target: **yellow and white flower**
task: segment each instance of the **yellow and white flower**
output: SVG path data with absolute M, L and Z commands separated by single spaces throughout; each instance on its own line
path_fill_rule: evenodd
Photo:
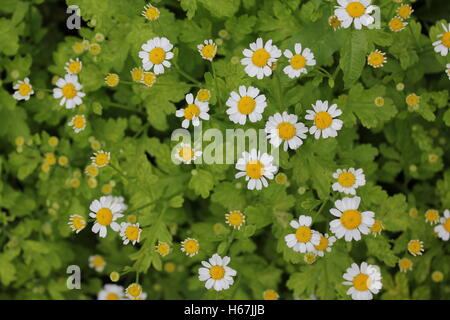
M 448 26 L 444 24 L 442 24 L 442 26 L 445 32 L 443 34 L 439 34 L 437 37 L 441 39 L 433 43 L 434 49 L 434 51 L 441 54 L 441 56 L 447 56 L 448 53 L 450 49 L 450 24 L 448 24 Z
M 244 49 L 242 54 L 246 57 L 241 60 L 241 64 L 246 66 L 244 70 L 251 77 L 257 77 L 257 79 L 262 79 L 266 76 L 270 76 L 272 73 L 272 66 L 278 59 L 281 55 L 281 51 L 274 45 L 272 45 L 272 40 L 268 40 L 264 45 L 262 38 L 257 38 L 256 42 L 250 43 L 250 49 Z
M 192 257 L 198 254 L 200 246 L 198 240 L 191 238 L 186 238 L 181 244 L 181 251 L 185 253 L 186 253 L 187 256 Z
M 225 215 L 225 221 L 227 224 L 235 229 L 239 229 L 238 230 L 242 227 L 245 222 L 246 218 L 244 214 L 243 214 L 238 210 L 233 210 L 226 214 Z
M 303 143 L 302 139 L 306 139 L 306 133 L 308 132 L 308 128 L 301 122 L 297 122 L 298 118 L 296 114 L 288 114 L 287 112 L 283 112 L 283 114 L 277 113 L 269 117 L 268 121 L 266 122 L 265 131 L 267 134 L 267 138 L 273 146 L 278 147 L 284 142 L 283 147 L 284 151 L 288 151 L 288 148 L 294 150 L 300 147 Z
M 80 215 L 71 215 L 70 217 L 70 221 L 67 223 L 70 225 L 71 229 L 77 233 L 78 233 L 85 228 L 86 224 L 86 221 L 84 217 Z
M 94 255 L 89 257 L 89 267 L 94 269 L 98 272 L 102 272 L 104 269 L 106 265 L 106 262 L 102 256 L 98 255 Z
M 307 74 L 308 71 L 306 67 L 308 66 L 312 66 L 316 65 L 316 61 L 314 55 L 309 48 L 304 48 L 302 51 L 302 46 L 300 43 L 296 43 L 294 47 L 295 55 L 287 48 L 284 52 L 284 56 L 289 59 L 289 65 L 284 68 L 283 72 L 289 76 L 289 78 L 297 78 L 303 73 Z
M 278 168 L 272 164 L 273 160 L 273 157 L 266 153 L 262 153 L 253 148 L 250 152 L 242 152 L 242 158 L 239 159 L 236 164 L 236 169 L 241 170 L 235 176 L 237 179 L 245 176 L 246 181 L 248 181 L 247 188 L 250 190 L 256 189 L 261 190 L 263 186 L 267 188 L 268 184 L 267 179 L 273 179 L 276 172 Z
M 98 294 L 98 300 L 123 300 L 124 296 L 124 291 L 123 287 L 118 285 L 112 284 L 105 284 L 103 288 Z
M 440 224 L 435 227 L 434 230 L 442 240 L 447 241 L 450 239 L 450 212 L 447 208 L 443 213 L 444 215 L 445 216 L 440 218 Z
M 211 61 L 213 60 L 217 52 L 217 47 L 216 42 L 215 44 L 213 40 L 205 40 L 204 43 L 197 46 L 199 52 L 203 59 Z
M 404 20 L 400 17 L 396 16 L 397 17 L 393 17 L 389 22 L 388 25 L 391 31 L 396 32 L 402 31 L 408 24 L 407 22 L 403 21 Z
M 396 12 L 398 16 L 402 18 L 402 19 L 406 19 L 410 18 L 412 14 L 414 11 L 410 5 L 406 4 L 402 4 L 402 5 L 398 7 Z
M 205 120 L 209 120 L 210 117 L 208 113 L 209 109 L 208 102 L 203 102 L 196 99 L 194 100 L 194 95 L 190 93 L 185 95 L 185 99 L 188 105 L 184 109 L 180 109 L 176 111 L 176 117 L 184 117 L 184 120 L 182 122 L 182 128 L 188 128 L 191 121 L 193 126 L 200 126 L 200 119 Z
M 369 54 L 367 59 L 367 63 L 374 68 L 379 68 L 384 66 L 384 65 L 387 61 L 386 54 L 383 52 L 377 49 Z
M 374 18 L 369 14 L 374 10 L 374 6 L 370 5 L 371 0 L 337 0 L 339 6 L 335 6 L 335 10 L 334 13 L 342 23 L 342 28 L 349 28 L 352 23 L 357 30 L 362 29 L 363 26 L 367 26 L 366 27 L 374 22 Z
M 322 136 L 322 138 L 335 137 L 337 136 L 337 132 L 341 129 L 343 125 L 343 121 L 335 118 L 341 115 L 342 111 L 338 109 L 336 103 L 328 107 L 328 101 L 317 100 L 316 104 L 312 104 L 313 110 L 307 110 L 307 115 L 305 115 L 305 120 L 314 120 L 314 125 L 309 129 L 309 133 L 314 135 L 315 138 L 318 139 Z
M 132 283 L 126 288 L 125 293 L 127 298 L 131 300 L 143 300 L 143 293 L 144 293 L 141 285 L 137 283 Z M 146 298 L 146 293 L 145 296 Z
M 350 268 L 347 269 L 343 277 L 346 281 L 343 282 L 344 285 L 348 285 L 353 286 L 348 289 L 347 294 L 352 296 L 352 300 L 369 300 L 373 299 L 373 294 L 378 294 L 382 287 L 381 274 L 378 267 L 373 265 L 370 265 L 364 262 L 359 266 L 355 263 L 352 264 Z
M 330 236 L 327 234 L 323 235 L 319 233 L 320 237 L 320 241 L 318 245 L 314 245 L 314 248 L 313 253 L 321 257 L 323 257 L 325 252 L 331 252 L 331 248 L 332 246 L 336 241 L 336 237 L 332 236 Z
M 192 148 L 190 144 L 180 143 L 180 145 L 175 149 L 174 156 L 178 161 L 180 161 L 185 164 L 189 164 L 193 162 L 202 155 L 202 151 L 201 150 L 197 150 L 194 148 Z
M 29 100 L 30 96 L 34 94 L 34 91 L 31 84 L 30 85 L 29 78 L 27 77 L 22 81 L 18 81 L 16 85 L 13 86 L 13 89 L 16 90 L 13 95 L 13 98 L 19 101 L 21 100 L 25 100 L 25 101 Z
M 110 160 L 110 153 L 102 150 L 101 150 L 97 152 L 91 157 L 92 164 L 93 164 L 100 168 L 105 166 L 109 164 Z
M 262 114 L 267 106 L 266 97 L 264 94 L 258 94 L 261 92 L 256 88 L 251 86 L 247 87 L 243 86 L 239 86 L 239 93 L 232 91 L 226 103 L 229 108 L 226 111 L 231 121 L 237 124 L 245 124 L 248 116 L 249 122 L 254 122 L 258 121 L 262 119 Z
M 320 245 L 321 235 L 316 231 L 311 229 L 312 219 L 310 216 L 300 215 L 298 221 L 294 220 L 290 221 L 290 226 L 297 231 L 293 234 L 289 234 L 285 236 L 285 241 L 288 247 L 293 249 L 294 251 L 302 253 L 309 252 L 314 252 L 315 250 L 314 246 Z
M 120 225 L 120 235 L 122 238 L 124 246 L 125 245 L 126 245 L 130 242 L 134 245 L 138 242 L 140 241 L 140 235 L 142 230 L 139 226 L 139 223 L 134 224 L 126 222 L 122 222 Z
M 139 52 L 139 56 L 142 61 L 144 70 L 147 71 L 153 68 L 155 74 L 164 74 L 164 67 L 168 68 L 171 67 L 171 63 L 167 60 L 173 59 L 174 55 L 170 50 L 172 50 L 173 46 L 167 38 L 163 37 L 156 37 L 149 40 L 141 47 L 142 51 Z
M 155 251 L 161 255 L 163 257 L 167 256 L 171 251 L 171 249 L 170 245 L 166 242 L 158 242 L 158 245 L 155 246 Z
M 66 64 L 64 69 L 65 69 L 68 74 L 74 75 L 80 73 L 82 69 L 82 63 L 77 57 L 74 61 L 74 59 L 69 59 L 69 60 Z
M 142 16 L 143 16 L 148 20 L 152 21 L 156 20 L 160 17 L 160 13 L 159 9 L 155 7 L 150 4 L 147 4 L 142 12 Z
M 230 257 L 226 256 L 222 258 L 216 253 L 207 261 L 201 261 L 203 267 L 199 269 L 199 281 L 206 281 L 205 286 L 208 290 L 212 288 L 217 291 L 225 290 L 229 288 L 234 282 L 233 277 L 238 273 L 233 269 L 227 266 L 231 261 Z
M 361 238 L 361 234 L 369 234 L 371 226 L 375 223 L 374 219 L 375 213 L 371 211 L 362 212 L 358 210 L 361 199 L 360 197 L 356 197 L 350 198 L 346 197 L 341 200 L 335 200 L 335 208 L 330 209 L 330 213 L 340 219 L 331 220 L 330 225 L 330 230 L 335 234 L 338 239 L 345 237 L 345 241 L 360 240 Z
M 338 179 L 332 186 L 333 191 L 338 191 L 347 194 L 355 195 L 357 188 L 366 184 L 365 176 L 362 168 L 358 169 L 350 168 L 348 169 L 339 169 L 332 175 L 334 179 Z
M 85 95 L 85 93 L 81 92 L 82 86 L 78 81 L 77 75 L 66 74 L 63 78 L 59 78 L 56 83 L 57 88 L 53 88 L 53 96 L 56 100 L 61 98 L 60 103 L 61 107 L 63 104 L 68 109 L 73 109 L 78 105 L 82 105 L 82 99 Z
M 407 249 L 410 254 L 414 256 L 422 255 L 424 251 L 423 242 L 424 241 L 416 240 L 410 240 L 407 245 Z
M 431 224 L 431 225 L 439 223 L 440 220 L 439 213 L 437 210 L 433 209 L 428 209 L 425 213 L 425 221 Z
M 72 127 L 75 133 L 78 133 L 82 131 L 86 128 L 86 119 L 84 115 L 76 115 L 70 120 L 71 121 L 67 124 Z
M 112 230 L 117 232 L 120 230 L 120 226 L 115 220 L 124 216 L 121 214 L 122 206 L 120 203 L 112 201 L 111 197 L 103 196 L 98 200 L 94 200 L 91 204 L 89 208 L 91 212 L 90 212 L 89 216 L 92 218 L 97 219 L 92 228 L 93 233 L 99 233 L 99 237 L 106 237 L 107 233 L 107 226 L 111 227 Z
M 406 258 L 401 258 L 398 263 L 400 271 L 405 273 L 413 270 L 413 263 L 410 259 Z

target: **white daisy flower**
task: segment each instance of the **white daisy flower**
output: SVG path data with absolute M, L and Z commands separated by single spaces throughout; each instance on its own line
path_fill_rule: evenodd
M 243 152 L 241 157 L 236 164 L 236 169 L 241 170 L 235 176 L 235 178 L 240 178 L 245 176 L 246 181 L 248 181 L 247 188 L 250 190 L 256 189 L 261 190 L 263 186 L 266 187 L 269 185 L 266 179 L 274 179 L 274 174 L 277 170 L 277 167 L 272 164 L 274 158 L 266 153 L 261 153 L 255 149 L 253 149 L 249 152 Z
M 347 269 L 343 277 L 346 281 L 343 282 L 344 285 L 348 285 L 353 286 L 347 290 L 347 294 L 352 296 L 352 300 L 370 300 L 373 298 L 373 294 L 376 294 L 382 289 L 381 274 L 378 267 L 373 265 L 370 265 L 364 262 L 359 266 L 355 263 L 352 264 L 351 267 Z
M 442 240 L 447 241 L 450 239 L 450 210 L 446 209 L 443 214 L 445 216 L 440 218 L 440 224 L 435 227 L 434 230 Z
M 284 73 L 288 75 L 290 79 L 291 78 L 297 78 L 303 73 L 307 74 L 307 66 L 312 66 L 316 65 L 316 61 L 314 55 L 309 48 L 304 48 L 302 52 L 302 46 L 300 43 L 296 43 L 294 47 L 295 55 L 289 50 L 287 48 L 284 52 L 284 56 L 289 59 L 289 65 L 283 69 Z
M 197 150 L 194 148 L 192 148 L 190 144 L 180 143 L 180 145 L 175 149 L 174 156 L 175 158 L 185 164 L 189 164 L 193 162 L 199 157 L 201 157 L 202 153 L 202 151 L 201 150 Z
M 353 167 L 348 169 L 339 169 L 332 175 L 334 179 L 338 179 L 332 186 L 333 191 L 344 192 L 342 193 L 354 195 L 356 194 L 356 189 L 361 186 L 364 186 L 366 182 L 364 173 L 362 168 L 355 170 Z
M 267 138 L 273 146 L 278 147 L 284 142 L 283 148 L 285 152 L 289 148 L 294 150 L 300 147 L 303 143 L 302 139 L 306 139 L 306 133 L 308 132 L 308 128 L 301 122 L 297 122 L 298 118 L 296 114 L 288 114 L 287 112 L 283 112 L 283 114 L 277 113 L 269 117 L 268 121 L 266 122 L 265 131 L 268 135 L 267 134 Z
M 78 105 L 82 104 L 82 99 L 85 95 L 85 93 L 81 92 L 82 86 L 78 81 L 77 75 L 66 74 L 63 78 L 59 78 L 56 83 L 57 88 L 53 88 L 53 96 L 56 100 L 62 98 L 60 102 L 61 107 L 63 104 L 68 109 L 73 109 Z
M 84 115 L 76 115 L 70 120 L 71 121 L 67 124 L 72 127 L 75 133 L 78 133 L 82 131 L 86 128 L 86 119 Z
M 243 85 L 239 87 L 239 94 L 234 91 L 231 92 L 226 104 L 226 105 L 230 107 L 226 111 L 231 121 L 237 124 L 245 125 L 248 115 L 249 121 L 254 122 L 258 121 L 262 119 L 262 114 L 267 106 L 266 98 L 264 94 L 258 94 L 261 92 L 257 88 L 250 86 L 247 88 Z
M 120 213 L 122 209 L 122 204 L 115 202 L 113 202 L 111 198 L 106 196 L 102 196 L 99 200 L 94 200 L 89 207 L 90 211 L 89 217 L 97 219 L 92 228 L 93 233 L 99 233 L 100 237 L 106 237 L 107 233 L 107 226 L 110 226 L 112 230 L 117 232 L 120 230 L 120 226 L 115 220 L 124 216 Z
M 102 256 L 98 255 L 94 255 L 89 257 L 89 267 L 94 269 L 98 272 L 102 272 L 104 269 L 106 265 L 106 262 Z
M 80 73 L 82 69 L 82 63 L 79 59 L 79 58 L 74 59 L 69 59 L 69 60 L 66 64 L 64 69 L 65 69 L 68 74 L 74 75 Z
M 320 234 L 320 240 L 319 244 L 314 246 L 314 251 L 312 252 L 321 257 L 325 256 L 324 255 L 324 252 L 331 252 L 331 248 L 334 243 L 335 243 L 336 239 L 336 237 L 332 236 L 331 237 L 327 234 L 324 235 Z
M 353 22 L 355 29 L 360 29 L 364 26 L 368 26 L 374 22 L 374 18 L 369 14 L 374 10 L 375 6 L 370 5 L 371 0 L 337 0 L 339 6 L 335 6 L 335 14 L 342 23 L 342 28 L 349 28 Z
M 450 63 L 446 65 L 446 73 L 449 79 L 450 79 Z
M 139 56 L 142 60 L 144 70 L 147 71 L 153 68 L 155 74 L 164 74 L 164 67 L 168 68 L 171 67 L 171 63 L 167 60 L 173 59 L 174 55 L 170 50 L 172 50 L 173 46 L 167 38 L 163 37 L 156 37 L 148 41 L 141 47 L 142 51 L 139 52 Z
M 321 240 L 320 234 L 316 231 L 312 230 L 310 227 L 312 223 L 312 218 L 309 216 L 301 215 L 298 220 L 299 221 L 293 220 L 290 222 L 290 226 L 296 230 L 295 234 L 289 234 L 285 236 L 285 240 L 288 247 L 293 249 L 294 251 L 302 253 L 309 252 L 314 252 L 314 246 L 319 245 Z
M 213 60 L 217 52 L 217 46 L 214 42 L 213 40 L 205 40 L 204 43 L 197 46 L 199 52 L 203 59 L 211 61 Z
M 124 296 L 124 288 L 121 286 L 113 284 L 105 284 L 103 288 L 98 294 L 98 300 L 122 300 Z
M 441 54 L 441 56 L 447 56 L 448 53 L 450 49 L 450 24 L 448 24 L 448 26 L 444 24 L 442 24 L 442 26 L 445 32 L 442 34 L 440 34 L 436 37 L 441 38 L 441 39 L 433 43 L 434 49 L 434 51 Z
M 339 218 L 331 221 L 330 226 L 331 231 L 335 234 L 338 239 L 345 237 L 345 241 L 360 240 L 361 238 L 361 234 L 369 234 L 371 226 L 375 223 L 374 217 L 375 213 L 371 211 L 360 212 L 358 209 L 361 199 L 360 197 L 356 197 L 350 198 L 346 197 L 341 200 L 335 200 L 335 208 L 330 209 L 331 214 Z
M 80 215 L 78 215 L 74 214 L 76 215 L 71 215 L 68 224 L 70 225 L 71 229 L 77 233 L 78 233 L 85 228 L 86 224 L 86 221 L 84 217 Z
M 19 101 L 21 100 L 25 100 L 25 101 L 29 100 L 30 96 L 34 94 L 34 91 L 31 84 L 30 85 L 29 78 L 27 77 L 22 81 L 18 81 L 16 85 L 13 86 L 13 89 L 16 90 L 13 95 L 13 98 Z
M 199 269 L 199 281 L 206 281 L 205 286 L 208 289 L 214 288 L 214 290 L 219 291 L 228 289 L 234 282 L 233 277 L 238 273 L 233 269 L 227 266 L 231 260 L 230 257 L 226 256 L 222 258 L 216 253 L 209 260 L 209 262 L 205 261 L 201 262 L 204 267 Z
M 140 241 L 140 235 L 142 230 L 143 229 L 139 228 L 139 223 L 134 224 L 125 222 L 120 223 L 120 235 L 122 238 L 124 246 L 125 245 L 126 245 L 130 242 L 134 245 L 138 242 Z
M 208 102 L 203 102 L 196 99 L 194 100 L 194 95 L 190 93 L 185 95 L 185 99 L 188 105 L 184 109 L 180 109 L 176 111 L 176 117 L 184 117 L 184 120 L 182 122 L 182 128 L 188 128 L 191 120 L 193 126 L 200 126 L 200 119 L 205 120 L 209 120 L 210 117 L 208 113 L 209 109 Z
M 277 60 L 281 55 L 281 51 L 274 45 L 272 45 L 272 40 L 268 40 L 264 45 L 262 38 L 258 38 L 256 41 L 250 44 L 250 49 L 244 49 L 242 54 L 246 57 L 241 60 L 241 64 L 246 66 L 244 71 L 251 77 L 257 77 L 257 79 L 262 79 L 266 76 L 270 76 L 272 73 L 272 66 Z
M 305 119 L 314 121 L 314 125 L 309 129 L 309 133 L 314 135 L 315 138 L 318 139 L 322 136 L 322 138 L 335 137 L 337 136 L 337 131 L 341 129 L 344 121 L 335 118 L 341 115 L 342 111 L 338 109 L 336 103 L 328 107 L 328 101 L 317 100 L 315 105 L 312 104 L 313 110 L 307 110 L 307 114 L 305 117 Z

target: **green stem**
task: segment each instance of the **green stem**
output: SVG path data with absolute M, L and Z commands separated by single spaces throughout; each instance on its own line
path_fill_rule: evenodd
M 282 109 L 283 103 L 283 92 L 279 75 L 276 73 L 275 75 L 277 87 L 278 97 L 278 101 L 280 109 Z
M 131 179 L 127 176 L 118 168 L 111 163 L 108 165 L 115 170 L 117 172 L 124 178 L 127 180 Z
M 139 207 L 128 211 L 127 214 L 133 213 L 141 210 L 153 204 L 154 203 L 153 201 L 148 203 L 147 203 Z
M 219 107 L 221 107 L 221 100 L 219 88 L 217 80 L 217 78 L 214 63 L 211 59 L 211 64 L 213 76 L 214 77 L 216 93 L 217 97 L 217 102 L 218 100 Z
M 186 79 L 199 86 L 201 85 L 201 83 L 182 70 L 181 70 L 179 66 L 174 62 L 174 66 L 176 71 L 181 75 L 186 78 Z
M 143 112 L 139 110 L 135 109 L 128 108 L 120 104 L 112 102 L 110 102 L 106 105 L 113 107 L 119 108 L 124 110 L 132 112 L 139 113 L 143 114 Z
M 314 218 L 321 213 L 325 206 L 328 202 L 329 198 L 326 198 L 323 202 L 319 209 L 315 214 L 313 217 Z

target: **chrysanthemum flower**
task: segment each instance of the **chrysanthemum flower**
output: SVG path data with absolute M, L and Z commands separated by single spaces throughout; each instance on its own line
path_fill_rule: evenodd
M 13 95 L 13 98 L 19 101 L 21 100 L 25 100 L 25 101 L 29 100 L 30 96 L 34 94 L 34 91 L 31 84 L 30 85 L 29 78 L 27 77 L 22 81 L 18 81 L 16 85 L 13 86 L 13 89 L 16 90 Z
M 450 49 L 450 23 L 448 26 L 444 24 L 442 24 L 442 26 L 445 32 L 443 34 L 439 34 L 437 37 L 441 39 L 433 43 L 434 49 L 434 51 L 441 54 L 441 56 L 447 56 L 448 53 Z
M 355 29 L 362 29 L 362 26 L 368 26 L 374 22 L 374 18 L 370 14 L 375 7 L 370 5 L 371 0 L 337 0 L 339 6 L 335 6 L 335 14 L 342 23 L 342 28 L 349 28 L 353 22 Z
M 133 68 L 130 72 L 133 81 L 138 82 L 142 81 L 144 76 L 144 70 L 141 68 Z
M 90 164 L 85 168 L 85 172 L 88 176 L 92 177 L 96 177 L 99 173 L 99 168 L 98 166 L 94 164 Z
M 321 257 L 323 257 L 325 252 L 331 252 L 331 248 L 334 243 L 335 243 L 336 239 L 337 238 L 333 236 L 329 236 L 328 234 L 323 235 L 319 233 L 320 237 L 320 241 L 319 244 L 315 245 L 314 244 L 314 248 L 313 252 L 317 255 Z
M 142 230 L 143 229 L 139 228 L 139 223 L 133 224 L 125 222 L 120 223 L 120 235 L 122 238 L 124 246 L 130 242 L 134 245 L 140 240 L 140 235 Z
M 289 148 L 294 150 L 300 147 L 303 143 L 302 139 L 306 139 L 306 133 L 308 132 L 308 128 L 301 122 L 297 122 L 298 118 L 296 114 L 288 114 L 287 112 L 283 112 L 283 114 L 277 113 L 269 117 L 268 121 L 266 122 L 265 131 L 267 134 L 267 138 L 273 146 L 278 147 L 283 143 L 283 148 L 285 152 Z
M 279 295 L 278 294 L 275 290 L 271 289 L 270 289 L 263 291 L 263 299 L 266 300 L 277 300 L 279 299 Z
M 425 212 L 425 221 L 431 224 L 431 225 L 436 224 L 438 223 L 440 219 L 438 211 L 434 209 L 430 209 Z
M 91 204 L 89 208 L 91 212 L 90 212 L 89 216 L 92 218 L 97 219 L 92 228 L 93 233 L 99 233 L 100 237 L 106 237 L 107 233 L 107 227 L 110 226 L 112 230 L 117 232 L 120 230 L 120 226 L 115 220 L 124 216 L 121 213 L 122 207 L 120 203 L 112 202 L 111 198 L 104 196 L 98 200 L 94 200 Z
M 105 166 L 109 164 L 110 160 L 110 153 L 102 150 L 95 153 L 94 154 L 91 158 L 92 163 L 100 168 Z
M 86 120 L 84 115 L 76 115 L 70 120 L 71 121 L 67 124 L 72 127 L 75 133 L 78 133 L 82 131 L 86 128 Z
M 247 188 L 250 190 L 256 189 L 261 190 L 263 186 L 266 187 L 269 185 L 266 179 L 274 179 L 274 174 L 277 170 L 277 167 L 272 164 L 274 158 L 266 153 L 262 153 L 253 148 L 250 152 L 243 152 L 241 158 L 237 161 L 236 165 L 236 169 L 241 170 L 235 176 L 237 179 L 245 176 L 246 181 L 248 181 Z
M 407 22 L 403 21 L 403 19 L 397 16 L 395 17 L 394 17 L 389 21 L 388 25 L 391 31 L 396 32 L 402 31 L 408 24 Z
M 118 285 L 112 284 L 105 284 L 103 288 L 98 294 L 98 300 L 122 300 L 124 296 L 124 291 L 123 287 Z
M 58 164 L 61 166 L 66 166 L 68 164 L 69 160 L 70 159 L 66 156 L 60 156 L 58 159 Z
M 225 221 L 227 224 L 235 229 L 239 229 L 238 230 L 244 225 L 245 221 L 246 218 L 244 214 L 243 214 L 238 210 L 233 210 L 226 214 L 225 215 Z
M 289 76 L 289 78 L 295 78 L 299 77 L 302 73 L 307 74 L 307 66 L 312 66 L 316 65 L 316 61 L 314 55 L 309 48 L 304 48 L 302 51 L 302 46 L 300 43 L 296 43 L 294 47 L 295 55 L 287 48 L 284 52 L 284 56 L 289 59 L 289 65 L 284 68 L 283 72 Z
M 442 240 L 447 241 L 450 239 L 450 212 L 447 208 L 443 213 L 444 217 L 440 218 L 440 224 L 435 227 L 434 230 Z
M 231 121 L 237 124 L 245 125 L 248 116 L 249 122 L 254 122 L 258 121 L 262 119 L 262 114 L 267 106 L 266 97 L 264 94 L 258 94 L 261 92 L 257 88 L 250 86 L 247 88 L 243 85 L 239 87 L 239 93 L 232 91 L 226 103 L 229 108 L 226 111 Z
M 189 93 L 185 97 L 187 105 L 184 109 L 180 109 L 176 111 L 176 117 L 184 117 L 184 120 L 182 122 L 182 128 L 188 128 L 191 121 L 193 126 L 200 126 L 200 119 L 205 120 L 209 120 L 209 116 L 208 111 L 209 111 L 209 107 L 207 102 L 202 102 L 196 99 L 194 100 L 193 94 Z
M 199 52 L 203 59 L 211 61 L 213 60 L 217 52 L 217 47 L 216 42 L 215 44 L 213 40 L 205 40 L 204 43 L 197 46 Z
M 197 150 L 194 148 L 192 148 L 190 144 L 181 143 L 178 148 L 175 149 L 174 157 L 178 160 L 185 164 L 189 164 L 193 162 L 199 157 L 201 157 L 202 153 L 202 151 L 201 150 Z
M 315 138 L 318 139 L 322 136 L 324 138 L 333 137 L 337 137 L 337 131 L 341 129 L 344 121 L 335 118 L 341 115 L 342 111 L 338 109 L 336 103 L 328 107 L 328 101 L 317 100 L 316 104 L 312 104 L 313 110 L 307 110 L 307 114 L 305 117 L 306 120 L 314 120 L 314 125 L 309 129 L 309 133 L 314 135 Z
M 233 269 L 227 266 L 231 261 L 230 257 L 226 256 L 222 258 L 216 253 L 208 261 L 201 261 L 203 267 L 199 269 L 199 281 L 206 281 L 205 286 L 208 290 L 212 288 L 217 291 L 225 290 L 229 288 L 234 282 L 233 277 L 238 273 Z
M 420 103 L 421 97 L 415 94 L 416 93 L 411 93 L 406 97 L 405 101 L 408 106 L 414 107 L 418 107 Z
M 433 282 L 438 283 L 442 282 L 444 279 L 444 274 L 440 271 L 435 271 L 431 274 L 431 278 Z
M 272 45 L 272 40 L 268 40 L 264 45 L 262 38 L 258 38 L 256 41 L 250 44 L 250 49 L 244 49 L 242 54 L 246 57 L 241 60 L 241 64 L 246 66 L 244 71 L 251 77 L 257 77 L 257 79 L 262 79 L 266 76 L 270 76 L 272 73 L 272 66 L 278 59 L 281 55 L 281 51 L 274 45 Z
M 407 19 L 411 17 L 411 16 L 414 11 L 410 5 L 406 4 L 402 4 L 402 5 L 398 7 L 396 11 L 397 15 L 403 19 Z
M 187 256 L 192 257 L 197 254 L 198 254 L 200 246 L 198 240 L 191 238 L 186 238 L 181 244 L 181 251 L 185 253 Z
M 60 106 L 64 105 L 68 109 L 76 108 L 75 107 L 82 104 L 82 99 L 85 95 L 85 93 L 81 92 L 82 86 L 78 81 L 77 75 L 66 74 L 64 78 L 59 78 L 56 83 L 57 88 L 53 88 L 53 96 L 56 100 L 62 98 L 60 101 Z
M 406 258 L 401 258 L 398 263 L 400 271 L 405 273 L 412 270 L 413 268 L 413 263 L 410 259 Z
M 424 251 L 423 242 L 419 240 L 410 240 L 407 246 L 407 249 L 411 255 L 415 256 L 422 255 Z
M 384 65 L 387 61 L 387 59 L 384 52 L 381 52 L 381 51 L 377 49 L 369 54 L 367 59 L 367 63 L 371 66 L 375 68 L 379 68 L 384 66 Z
M 102 256 L 98 255 L 94 255 L 89 257 L 89 267 L 94 269 L 98 272 L 102 272 L 104 269 L 106 265 L 106 261 L 105 260 Z
M 171 63 L 167 60 L 173 59 L 174 55 L 170 50 L 172 50 L 173 46 L 167 38 L 163 37 L 156 37 L 149 40 L 141 47 L 142 51 L 139 52 L 139 56 L 142 60 L 144 70 L 147 71 L 153 68 L 154 74 L 160 74 L 164 73 L 164 67 L 168 68 L 171 67 Z
M 125 292 L 128 299 L 133 300 L 140 300 L 143 290 L 141 285 L 137 283 L 132 283 L 126 288 Z
M 46 152 L 48 153 L 45 153 L 44 158 L 44 162 L 49 165 L 53 165 L 56 164 L 56 158 L 54 154 L 50 152 Z
M 293 220 L 290 222 L 290 226 L 296 230 L 295 234 L 289 234 L 285 236 L 285 241 L 288 247 L 293 249 L 294 251 L 303 253 L 308 252 L 312 252 L 315 250 L 314 247 L 320 244 L 321 235 L 316 231 L 311 229 L 312 219 L 310 216 L 301 215 L 298 220 L 299 221 Z
M 370 230 L 373 235 L 376 236 L 380 234 L 384 228 L 383 224 L 381 220 L 375 220 L 374 224 L 371 226 Z
M 159 242 L 158 245 L 155 246 L 155 251 L 161 255 L 163 257 L 167 256 L 170 253 L 171 249 L 170 245 L 168 243 L 164 242 Z
M 70 225 L 71 229 L 77 233 L 78 233 L 85 228 L 86 224 L 86 221 L 84 217 L 80 215 L 71 215 L 70 217 L 70 221 L 67 223 Z
M 339 218 L 331 221 L 330 226 L 331 231 L 335 234 L 338 239 L 345 237 L 345 241 L 352 241 L 353 239 L 357 241 L 361 239 L 361 234 L 369 234 L 370 228 L 374 223 L 374 217 L 375 213 L 371 211 L 362 212 L 358 210 L 361 199 L 360 197 L 356 197 L 350 198 L 346 197 L 341 200 L 335 200 L 335 208 L 330 209 L 331 214 Z
M 346 281 L 343 282 L 344 285 L 348 285 L 353 286 L 347 290 L 347 294 L 352 296 L 352 300 L 370 300 L 373 298 L 373 294 L 376 294 L 382 289 L 381 274 L 377 267 L 363 262 L 359 267 L 355 262 L 347 270 L 343 277 Z
M 348 169 L 339 169 L 332 174 L 333 178 L 338 180 L 332 185 L 333 191 L 338 191 L 347 194 L 355 195 L 357 188 L 366 184 L 365 176 L 363 171 L 364 170 L 360 168 L 355 170 L 353 167 Z
M 329 24 L 335 31 L 341 27 L 342 23 L 337 16 L 334 15 L 329 17 L 328 22 Z
M 156 20 L 160 17 L 160 13 L 159 9 L 155 7 L 150 4 L 147 4 L 142 12 L 142 16 L 144 16 L 147 20 L 151 21 L 155 21 Z
M 211 94 L 210 90 L 206 89 L 200 89 L 197 93 L 196 98 L 198 101 L 205 102 L 209 102 L 209 101 L 211 98 Z
M 118 85 L 120 81 L 119 75 L 115 73 L 108 73 L 105 77 L 105 79 L 104 80 L 106 85 L 110 87 L 114 87 Z
M 81 72 L 82 68 L 82 63 L 77 57 L 74 61 L 74 59 L 69 59 L 69 61 L 65 64 L 65 68 L 64 68 L 68 74 L 75 75 Z
M 101 48 L 100 44 L 96 43 L 91 43 L 88 48 L 90 53 L 93 55 L 97 55 L 100 54 L 101 50 Z
M 156 75 L 154 73 L 150 72 L 144 72 L 142 76 L 142 80 L 140 81 L 138 81 L 146 86 L 144 87 L 152 87 L 155 83 L 157 79 Z

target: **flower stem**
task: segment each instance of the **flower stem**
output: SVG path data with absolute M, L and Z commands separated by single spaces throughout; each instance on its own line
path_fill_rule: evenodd
M 217 80 L 216 72 L 214 64 L 214 63 L 211 59 L 211 66 L 214 79 L 215 83 L 215 88 L 216 90 L 217 100 L 220 108 L 222 106 L 221 101 L 220 92 Z
M 201 85 L 201 83 L 182 70 L 181 70 L 179 66 L 174 61 L 174 66 L 176 71 L 181 75 L 186 78 L 186 79 L 199 86 Z

